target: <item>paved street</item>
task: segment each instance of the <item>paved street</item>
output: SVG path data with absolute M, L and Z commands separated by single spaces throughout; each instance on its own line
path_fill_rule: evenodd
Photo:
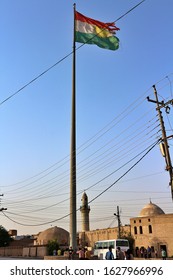
M 9 257 L 5 256 L 5 257 L 0 256 L 0 260 L 43 260 L 38 258 L 24 257 Z

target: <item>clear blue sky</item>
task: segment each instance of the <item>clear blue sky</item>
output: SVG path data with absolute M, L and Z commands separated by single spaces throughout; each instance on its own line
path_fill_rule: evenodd
M 159 139 L 160 135 L 154 102 L 150 104 L 145 97 L 154 98 L 152 85 L 156 84 L 160 100 L 166 101 L 173 98 L 172 86 L 173 74 L 173 55 L 172 18 L 173 0 L 147 0 L 138 7 L 115 23 L 121 29 L 116 33 L 121 43 L 118 51 L 105 50 L 93 45 L 85 45 L 77 51 L 76 67 L 77 121 L 77 209 L 81 204 L 81 197 L 84 189 L 88 195 L 89 201 L 94 199 L 90 206 L 90 228 L 94 229 L 118 225 L 114 215 L 119 205 L 123 224 L 129 223 L 130 218 L 138 215 L 140 211 L 150 200 L 158 205 L 167 213 L 173 213 L 173 207 L 169 185 L 169 174 L 164 170 L 165 162 L 157 145 L 139 164 L 118 182 L 100 196 L 99 195 L 116 181 L 136 162 L 141 158 L 151 145 Z M 6 217 L 0 212 L 1 224 L 7 229 L 17 228 L 19 234 L 35 233 L 56 225 L 69 230 L 69 167 L 71 112 L 72 60 L 71 54 L 55 67 L 0 106 L 0 181 L 1 207 L 7 207 Z M 1 0 L 0 19 L 1 49 L 0 56 L 0 102 L 2 102 L 44 71 L 72 52 L 73 22 L 73 0 L 36 0 Z M 76 10 L 87 16 L 105 22 L 115 21 L 141 1 L 133 0 L 101 0 L 85 1 L 76 1 Z M 167 134 L 173 134 L 173 125 L 172 121 L 173 107 L 169 115 L 163 113 Z M 81 218 L 79 212 L 77 228 L 81 229 Z M 173 142 L 169 140 L 170 152 L 172 157 Z

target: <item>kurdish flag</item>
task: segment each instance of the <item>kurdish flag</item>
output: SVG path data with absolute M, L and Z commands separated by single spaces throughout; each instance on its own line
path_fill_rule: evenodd
M 75 12 L 75 41 L 77 42 L 89 44 L 95 44 L 100 47 L 103 48 L 113 50 L 117 50 L 119 47 L 119 40 L 115 35 L 115 31 L 120 29 L 116 27 L 114 22 L 112 23 L 104 23 L 97 20 L 92 19 L 85 16 L 76 11 Z

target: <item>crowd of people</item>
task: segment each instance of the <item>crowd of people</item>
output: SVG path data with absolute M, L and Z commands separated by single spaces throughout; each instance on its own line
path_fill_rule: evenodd
M 67 251 L 68 257 L 69 260 L 73 260 L 75 256 L 75 254 L 77 254 L 80 261 L 81 260 L 87 260 L 91 259 L 91 253 L 88 249 L 87 247 L 83 247 L 79 248 L 75 253 L 74 251 L 71 246 Z
M 145 259 L 150 258 L 152 258 L 150 257 L 154 254 L 151 253 L 154 253 L 156 258 L 157 258 L 158 254 L 157 255 L 157 250 L 154 251 L 156 252 L 151 252 L 153 251 L 152 250 L 150 246 L 146 247 L 148 248 L 142 247 L 140 249 L 136 249 L 136 257 L 145 258 Z
M 80 260 L 89 260 L 91 257 L 91 253 L 86 246 L 85 248 L 83 247 L 79 248 L 76 252 L 73 250 L 71 246 L 70 247 L 65 249 L 66 250 L 61 250 L 60 247 L 57 251 L 55 250 L 53 251 L 53 255 L 56 256 L 56 255 L 59 256 L 64 255 L 68 256 L 69 261 L 70 260 L 73 260 L 75 257 L 76 254 Z
M 139 249 L 137 249 L 135 253 L 137 258 L 143 258 L 148 259 L 153 258 L 157 258 L 160 256 L 163 260 L 166 260 L 167 256 L 166 251 L 163 247 L 161 250 L 159 255 L 158 257 L 158 251 L 156 250 L 153 251 L 151 247 L 150 246 L 146 247 L 148 248 L 142 247 Z M 112 247 L 110 246 L 108 251 L 107 252 L 105 256 L 105 259 L 110 260 L 116 259 L 119 260 L 133 260 L 134 258 L 134 257 L 130 249 L 126 250 L 128 251 L 123 252 L 119 246 L 116 251 L 116 255 L 115 257 L 112 251 Z
M 130 249 L 129 249 L 126 251 L 122 251 L 120 247 L 117 247 L 116 254 L 116 255 L 115 257 L 112 251 L 112 247 L 110 246 L 108 251 L 106 252 L 105 259 L 110 260 L 116 259 L 117 260 L 133 260 L 134 258 L 132 253 Z
M 139 248 L 141 249 L 136 249 L 136 257 L 139 258 L 146 258 L 144 259 L 156 258 L 160 257 L 164 260 L 165 260 L 167 256 L 166 251 L 163 247 L 159 253 L 157 249 L 154 250 L 152 247 L 148 246 L 147 248 L 143 247 Z
M 73 247 L 70 247 L 63 251 L 60 249 L 57 250 L 59 251 L 55 251 L 54 250 L 53 255 L 57 255 L 59 256 L 65 254 L 67 255 L 69 260 L 73 260 L 77 254 L 79 260 L 90 260 L 91 258 L 91 251 L 89 251 L 87 247 L 83 247 L 79 248 L 76 252 L 71 248 Z M 106 260 L 115 260 L 113 259 L 120 260 L 132 260 L 135 258 L 134 257 L 131 250 L 129 249 L 126 251 L 122 251 L 120 247 L 117 247 L 116 254 L 116 256 L 115 257 L 112 251 L 112 247 L 110 246 L 108 251 L 107 251 L 105 256 L 104 256 Z M 148 248 L 142 247 L 140 249 L 136 249 L 136 250 L 135 254 L 137 258 L 142 258 L 149 259 L 153 257 L 156 258 L 158 258 L 158 253 L 156 249 L 154 252 L 150 246 L 146 247 Z M 166 260 L 166 252 L 162 247 L 160 254 L 163 260 Z

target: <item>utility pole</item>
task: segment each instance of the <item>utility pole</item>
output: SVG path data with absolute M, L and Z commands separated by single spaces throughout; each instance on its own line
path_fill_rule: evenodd
M 119 210 L 119 206 L 117 206 L 117 213 L 115 213 L 113 214 L 117 217 L 118 223 L 118 238 L 122 237 L 121 236 L 121 231 L 120 233 L 121 227 L 121 223 Z
M 77 250 L 77 226 L 76 205 L 76 55 L 75 34 L 75 18 L 76 4 L 74 3 L 74 19 L 73 40 L 73 57 L 72 78 L 72 102 L 71 123 L 71 148 L 70 169 L 70 246 L 72 246 L 73 250 Z
M 0 208 L 0 212 L 5 211 L 3 210 L 7 210 L 7 208 Z M 4 194 L 0 194 L 0 196 L 4 196 Z M 1 199 L 0 202 L 1 204 Z
M 165 108 L 167 114 L 170 110 L 169 104 L 172 105 L 173 105 L 173 99 L 168 101 L 169 102 L 164 103 L 164 101 L 159 102 L 157 92 L 155 85 L 153 85 L 154 92 L 156 100 L 151 100 L 148 96 L 147 99 L 150 102 L 156 103 L 156 109 L 158 112 L 158 117 L 159 119 L 162 132 L 162 136 L 160 145 L 162 153 L 162 154 L 165 158 L 166 165 L 166 169 L 169 173 L 170 177 L 170 180 L 169 185 L 171 186 L 171 190 L 172 198 L 173 200 L 173 169 L 171 161 L 171 159 L 169 151 L 169 147 L 167 139 L 173 137 L 173 135 L 167 137 L 163 119 L 162 115 L 161 108 Z
M 0 212 L 8 209 L 6 208 L 0 208 Z

